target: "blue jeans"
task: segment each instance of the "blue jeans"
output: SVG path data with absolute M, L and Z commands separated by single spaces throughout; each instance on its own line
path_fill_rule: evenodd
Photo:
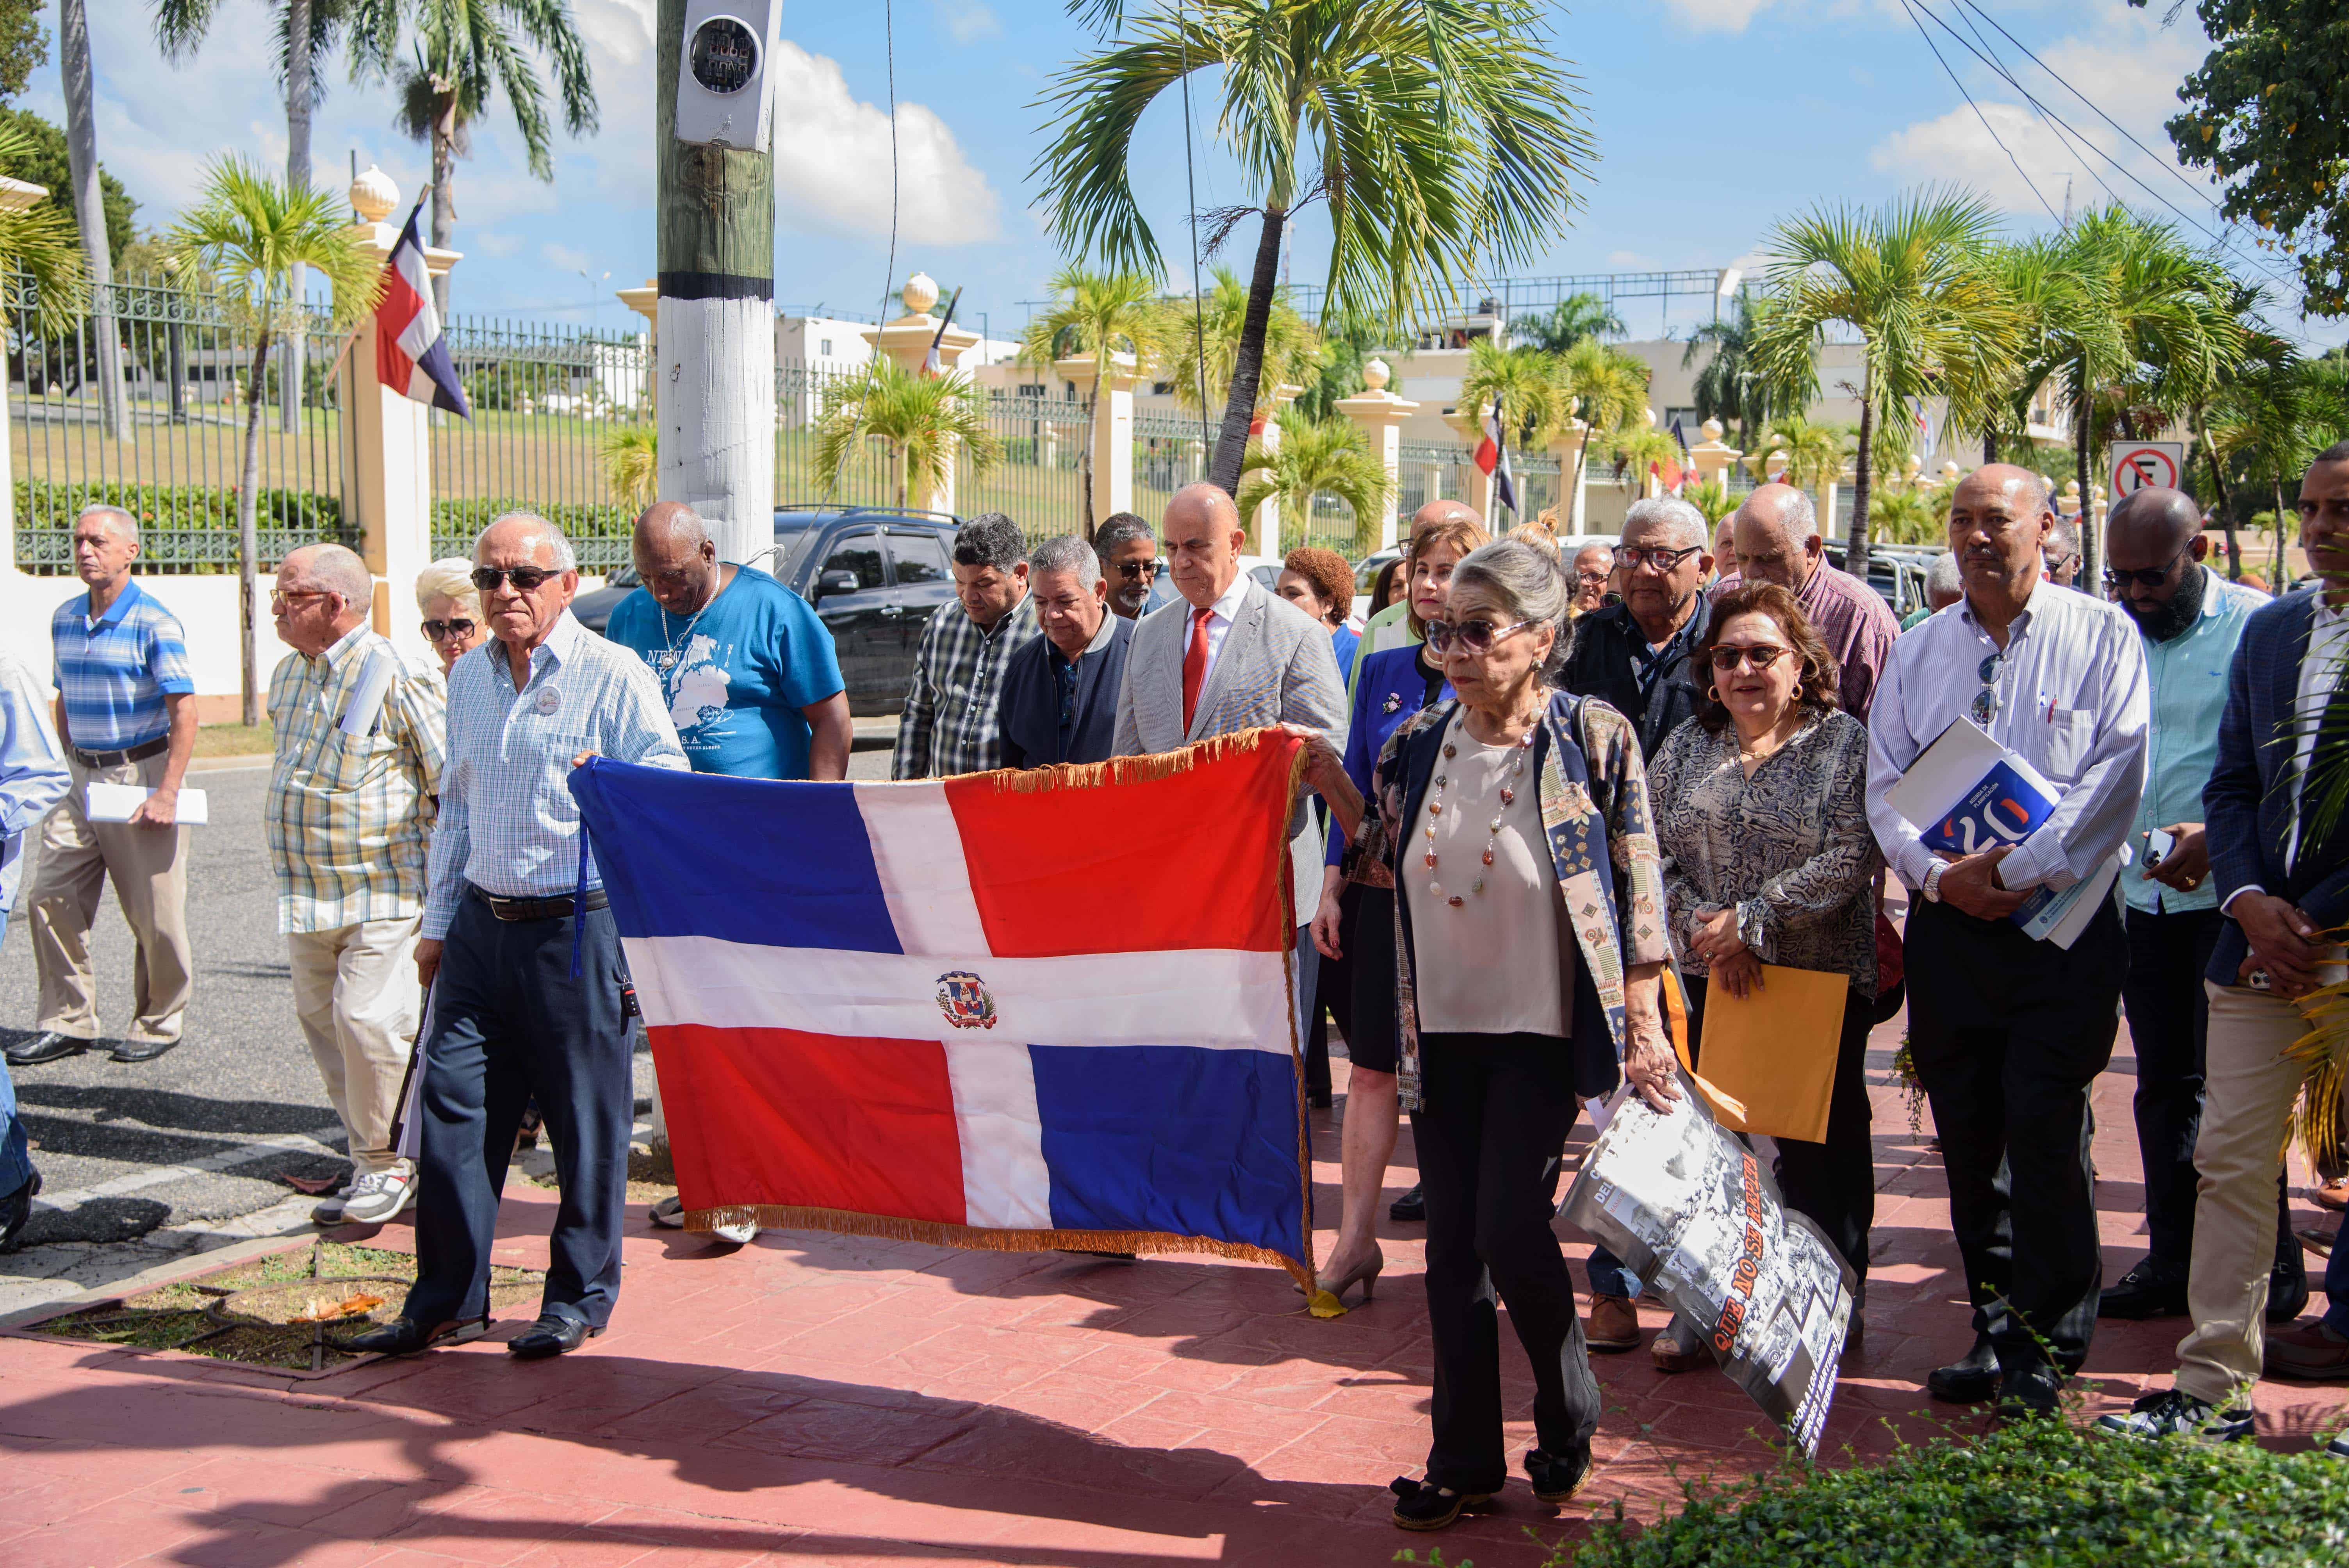
M 27 1140 L 18 1115 L 15 1090 L 4 1060 L 0 1062 L 0 1197 L 14 1194 L 34 1177 L 35 1171 L 29 1158 Z

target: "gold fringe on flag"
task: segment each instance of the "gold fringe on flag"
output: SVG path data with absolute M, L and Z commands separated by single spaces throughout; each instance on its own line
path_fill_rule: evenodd
M 1096 764 L 1057 764 L 1027 769 L 1001 769 L 990 774 L 999 792 L 1032 793 L 1099 787 L 1107 784 L 1154 782 L 1232 757 L 1256 754 L 1269 738 L 1283 738 L 1288 733 L 1275 727 L 1263 727 L 1207 738 L 1166 753 L 1116 758 Z

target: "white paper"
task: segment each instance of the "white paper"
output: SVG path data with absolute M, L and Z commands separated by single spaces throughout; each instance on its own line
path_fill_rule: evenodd
M 365 737 L 375 729 L 384 703 L 398 672 L 398 657 L 388 646 L 379 646 L 369 654 L 337 726 L 345 735 Z
M 127 823 L 132 811 L 154 791 L 140 786 L 93 781 L 87 786 L 87 815 L 92 822 Z M 183 787 L 177 793 L 176 820 L 179 824 L 191 826 L 208 824 L 208 798 L 202 789 Z

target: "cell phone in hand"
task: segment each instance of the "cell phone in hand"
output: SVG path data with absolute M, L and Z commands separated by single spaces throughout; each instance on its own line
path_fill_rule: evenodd
M 2161 828 L 2148 829 L 2143 836 L 2142 863 L 2147 871 L 2158 866 L 2176 848 L 2176 837 Z

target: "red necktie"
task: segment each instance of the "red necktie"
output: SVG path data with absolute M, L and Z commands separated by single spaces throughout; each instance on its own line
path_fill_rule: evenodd
M 1192 614 L 1190 634 L 1183 665 L 1183 707 L 1184 728 L 1186 738 L 1194 722 L 1197 702 L 1207 669 L 1209 657 L 1208 625 L 1209 610 L 1195 609 Z

